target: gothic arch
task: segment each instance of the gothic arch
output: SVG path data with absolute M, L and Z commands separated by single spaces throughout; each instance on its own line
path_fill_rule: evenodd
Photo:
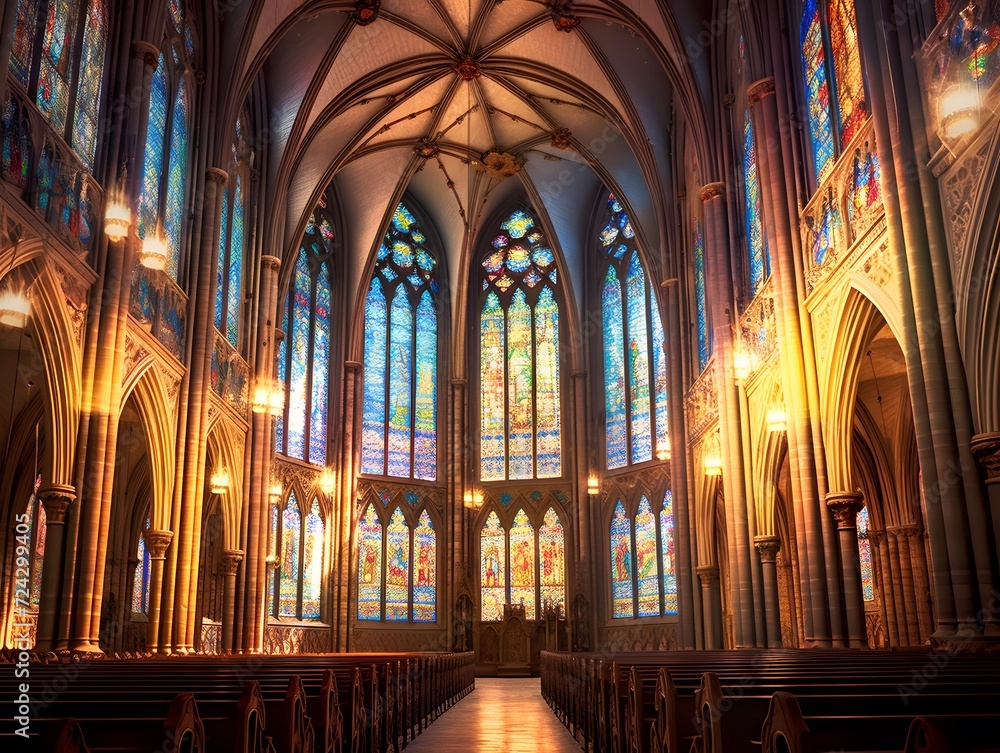
M 209 463 L 205 473 L 208 479 L 217 467 L 225 467 L 229 473 L 230 485 L 229 490 L 220 499 L 224 531 L 225 549 L 239 549 L 240 518 L 243 501 L 243 462 L 242 449 L 234 446 L 229 434 L 229 422 L 224 419 L 217 421 L 209 431 L 207 445 Z

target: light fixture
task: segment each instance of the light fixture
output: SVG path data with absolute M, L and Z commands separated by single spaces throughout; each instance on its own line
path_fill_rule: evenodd
M 131 214 L 126 204 L 118 198 L 111 198 L 105 210 L 104 226 L 106 235 L 113 241 L 119 241 L 126 237 L 129 231 L 131 224 Z
M 751 369 L 751 361 L 748 352 L 742 348 L 738 348 L 735 352 L 733 361 L 735 377 L 738 381 L 743 381 L 749 376 Z
M 787 429 L 787 415 L 784 410 L 774 409 L 767 412 L 767 425 L 768 431 L 773 433 L 777 432 L 784 433 Z
M 210 478 L 210 485 L 211 493 L 219 495 L 224 494 L 230 489 L 231 482 L 228 470 L 224 467 L 220 467 L 213 472 Z
M 276 481 L 271 484 L 268 489 L 268 495 L 270 500 L 273 505 L 277 505 L 283 493 L 283 487 L 280 481 Z
M 703 462 L 704 472 L 706 476 L 721 476 L 723 464 L 722 458 L 716 455 L 710 455 L 705 457 Z
M 147 268 L 161 271 L 166 269 L 169 253 L 169 244 L 159 231 L 146 237 L 143 241 L 142 247 L 139 258 L 140 263 Z
M 939 102 L 939 115 L 941 128 L 945 137 L 949 139 L 957 139 L 976 130 L 979 125 L 980 101 L 978 88 L 973 85 L 955 84 L 947 89 L 941 96 Z
M 321 491 L 328 497 L 331 497 L 336 488 L 337 480 L 336 472 L 332 468 L 326 467 L 319 476 L 318 485 Z
M 278 415 L 283 412 L 284 406 L 284 387 L 282 382 L 275 380 L 271 385 L 271 389 L 268 404 L 269 411 L 271 415 Z
M 658 460 L 665 462 L 670 461 L 672 458 L 671 446 L 669 437 L 666 437 L 662 445 L 657 450 L 656 455 Z
M 253 393 L 252 408 L 254 413 L 276 415 L 281 413 L 284 407 L 284 390 L 281 382 L 265 378 L 258 380 Z
M 463 505 L 467 508 L 477 510 L 483 506 L 484 500 L 483 492 L 480 489 L 476 488 L 474 489 L 466 490 L 463 496 Z
M 27 296 L 22 292 L 18 292 L 9 287 L 0 294 L 0 324 L 22 329 L 26 326 L 30 310 L 30 302 Z
M 590 474 L 587 481 L 587 493 L 592 496 L 600 494 L 600 482 L 599 477 L 595 474 Z

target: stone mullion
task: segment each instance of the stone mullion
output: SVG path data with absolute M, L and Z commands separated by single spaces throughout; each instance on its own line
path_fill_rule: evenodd
M 572 427 L 575 449 L 575 480 L 576 494 L 569 495 L 571 499 L 575 497 L 582 501 L 569 511 L 572 518 L 572 530 L 566 529 L 567 536 L 571 536 L 575 547 L 575 555 L 570 565 L 575 576 L 575 583 L 565 575 L 569 603 L 573 602 L 575 589 L 571 583 L 579 587 L 585 595 L 589 593 L 591 602 L 595 590 L 591 584 L 599 582 L 593 579 L 596 558 L 592 558 L 589 543 L 591 537 L 590 526 L 591 507 L 587 486 L 589 474 L 586 429 L 588 425 L 586 406 L 587 384 L 587 370 L 577 369 L 572 372 L 571 395 L 573 406 Z M 567 609 L 566 619 L 571 631 L 573 616 Z
M 150 559 L 149 590 L 148 596 L 149 604 L 149 611 L 147 627 L 147 650 L 152 653 L 157 653 L 160 647 L 159 640 L 160 634 L 162 593 L 164 569 L 164 563 L 166 552 L 173 538 L 173 533 L 169 531 L 155 530 L 146 530 L 145 535 L 145 540 Z
M 243 550 L 226 550 L 222 552 L 221 563 L 224 580 L 223 600 L 221 618 L 221 638 L 220 653 L 228 654 L 233 652 L 234 623 L 235 611 L 236 573 L 244 555 Z
M 65 524 L 68 507 L 76 499 L 75 489 L 70 486 L 54 485 L 40 490 L 39 495 L 46 514 L 46 530 L 45 545 L 46 555 L 43 559 L 40 603 L 35 646 L 35 651 L 44 652 L 53 650 L 55 642 L 55 630 L 58 617 L 58 605 L 61 586 L 60 581 L 63 570 L 65 549 Z
M 901 645 L 896 605 L 896 596 L 893 589 L 896 580 L 893 576 L 892 559 L 888 533 L 884 531 L 876 531 L 869 529 L 869 539 L 873 547 L 873 553 L 878 555 L 880 568 L 879 594 L 885 620 L 886 638 L 889 646 L 897 646 Z
M 467 514 L 462 502 L 466 488 L 471 488 L 469 461 L 471 450 L 471 438 L 468 434 L 468 417 L 466 401 L 468 383 L 466 378 L 456 378 L 451 379 L 451 408 L 450 412 L 452 472 L 450 476 L 445 513 L 451 524 L 448 546 L 451 552 L 451 567 L 447 590 L 449 611 L 456 609 L 460 590 L 466 573 L 471 573 L 471 559 L 472 549 L 468 540 Z M 453 613 L 453 619 L 449 621 L 449 645 L 454 645 L 456 638 L 456 625 L 459 615 Z
M 703 615 L 703 621 L 705 632 L 705 649 L 712 650 L 724 648 L 719 569 L 719 565 L 701 565 L 696 568 L 700 581 L 702 593 Z
M 920 645 L 919 630 L 917 619 L 912 563 L 910 548 L 910 537 L 916 530 L 914 526 L 902 526 L 895 528 L 889 529 L 889 533 L 897 538 L 897 545 L 899 564 L 899 578 L 905 611 L 905 624 L 909 645 Z
M 759 536 L 754 539 L 755 546 L 758 552 L 762 572 L 763 590 L 763 609 L 766 620 L 766 646 L 770 648 L 781 647 L 782 643 L 780 624 L 779 601 L 776 558 L 780 545 L 780 539 L 775 536 Z
M 355 361 L 347 361 L 344 368 L 344 422 L 342 440 L 342 471 L 341 496 L 339 513 L 338 542 L 339 555 L 337 559 L 338 568 L 337 625 L 335 650 L 349 650 L 350 603 L 352 562 L 353 551 L 351 546 L 357 514 L 357 507 L 354 494 L 357 472 L 354 459 L 360 455 L 355 449 L 355 437 L 359 435 L 355 427 L 356 417 L 362 408 L 362 401 L 358 398 L 363 386 L 359 377 L 362 371 L 362 363 Z

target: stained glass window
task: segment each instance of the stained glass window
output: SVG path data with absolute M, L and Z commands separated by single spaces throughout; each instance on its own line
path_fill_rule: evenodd
M 281 512 L 277 506 L 272 507 L 270 541 L 278 556 L 278 566 L 268 587 L 268 612 L 272 617 L 311 620 L 320 620 L 325 539 L 325 523 L 318 499 L 314 499 L 307 507 L 301 503 L 293 490 L 289 495 L 286 505 Z
M 812 254 L 815 265 L 820 266 L 825 262 L 829 251 L 833 248 L 835 228 L 839 226 L 841 221 L 835 198 L 831 189 L 821 202 L 821 213 L 819 217 L 808 216 L 806 220 L 812 222 L 814 232 Z
M 383 546 L 382 525 L 374 505 L 369 504 L 358 524 L 358 620 L 380 620 L 382 615 L 382 558 Z
M 480 316 L 480 439 L 482 480 L 553 478 L 562 475 L 559 355 L 559 307 L 556 297 L 557 274 L 555 257 L 535 219 L 523 210 L 514 210 L 502 224 L 483 263 L 482 304 Z
M 132 599 L 132 613 L 148 614 L 149 604 L 150 560 L 150 555 L 145 542 L 145 536 L 150 528 L 150 520 L 147 516 L 143 529 L 139 534 L 136 558 L 136 567 L 133 578 Z
M 87 165 L 92 168 L 98 139 L 99 111 L 103 78 L 108 19 L 107 0 L 91 0 L 84 23 L 78 86 L 75 102 L 75 110 L 72 143 Z
M 278 352 L 278 377 L 285 385 L 285 403 L 283 412 L 278 418 L 276 436 L 276 451 L 318 465 L 325 465 L 327 461 L 330 344 L 332 335 L 331 320 L 332 291 L 331 266 L 335 236 L 326 197 L 314 211 L 306 228 L 292 275 L 284 308 L 283 327 L 285 335 Z
M 226 282 L 226 265 L 228 260 L 229 222 L 229 192 L 228 187 L 223 187 L 223 195 L 220 213 L 220 240 L 217 258 L 217 262 L 215 314 L 215 327 L 221 331 L 226 323 L 224 318 L 226 294 L 225 288 Z
M 301 562 L 301 515 L 294 491 L 290 496 L 282 517 L 282 525 L 280 565 L 277 571 L 278 583 L 278 615 L 282 617 L 297 617 L 298 591 Z
M 611 560 L 613 617 L 630 617 L 634 616 L 634 579 L 633 581 L 631 522 L 628 518 L 623 504 L 619 500 L 614 510 L 611 523 Z
M 71 0 L 49 0 L 42 38 L 42 49 L 36 98 L 39 108 L 57 130 L 63 130 L 67 121 L 74 63 L 73 57 L 77 27 L 77 15 L 80 3 Z
M 654 616 L 660 614 L 658 551 L 657 542 L 656 521 L 648 499 L 642 496 L 635 518 L 635 562 L 638 592 L 638 616 Z
M 846 147 L 865 120 L 868 114 L 858 36 L 855 0 L 828 0 L 829 32 L 839 115 L 841 146 Z
M 535 539 L 534 530 L 524 510 L 518 510 L 509 532 L 509 555 L 508 559 L 510 571 L 510 603 L 524 606 L 526 619 L 535 620 Z
M 853 170 L 853 179 L 849 187 L 848 210 L 848 220 L 852 223 L 859 217 L 878 204 L 880 200 L 880 167 L 878 157 L 871 149 L 869 144 L 866 143 L 855 151 Z
M 549 508 L 545 515 L 538 534 L 540 589 L 540 596 L 542 607 L 557 607 L 560 611 L 565 612 L 565 536 L 563 526 L 554 508 Z
M 612 515 L 610 534 L 612 590 L 612 616 L 616 618 L 661 616 L 677 614 L 677 589 L 674 552 L 674 528 L 671 491 L 664 493 L 663 503 L 657 515 L 647 496 L 642 495 L 635 509 L 634 518 L 630 518 L 623 502 L 617 502 Z
M 436 535 L 429 515 L 425 510 L 421 515 L 413 534 L 413 556 L 414 564 L 413 587 L 413 621 L 418 622 L 436 622 Z
M 761 203 L 754 132 L 750 117 L 749 109 L 745 109 L 743 135 L 744 133 L 743 158 L 745 227 L 747 248 L 749 257 L 749 273 L 751 294 L 755 295 L 763 285 L 770 272 L 770 261 L 762 226 Z
M 39 5 L 38 0 L 18 0 L 14 31 L 14 37 L 9 64 L 11 71 L 24 88 L 28 87 L 34 47 L 37 16 L 36 15 Z
M 608 201 L 609 219 L 599 235 L 606 266 L 602 291 L 602 310 L 605 381 L 605 431 L 607 467 L 611 469 L 651 460 L 658 449 L 666 447 L 669 441 L 668 428 L 667 377 L 664 330 L 652 285 L 648 282 L 630 221 L 620 201 L 612 194 Z
M 822 181 L 833 166 L 834 156 L 834 145 L 830 109 L 830 87 L 828 77 L 820 0 L 805 0 L 800 27 L 800 38 L 802 54 L 809 126 L 814 164 L 817 181 Z
M 180 78 L 172 112 L 172 122 L 169 157 L 169 169 L 166 186 L 166 200 L 164 206 L 164 235 L 169 244 L 170 250 L 167 271 L 174 280 L 178 277 L 178 265 L 185 222 L 185 187 L 188 168 L 188 135 L 187 118 L 188 114 L 187 93 L 184 78 Z
M 165 58 L 161 52 L 157 67 L 152 76 L 148 122 L 143 167 L 142 189 L 139 204 L 138 231 L 140 238 L 156 233 L 160 204 L 161 177 L 164 166 L 163 152 L 167 124 L 169 100 L 168 95 L 168 72 Z
M 0 127 L 2 138 L 0 158 L 3 179 L 23 189 L 27 188 L 29 166 L 31 159 L 31 144 L 29 138 L 29 127 L 26 111 L 19 109 L 16 100 L 10 97 L 4 105 Z
M 706 279 L 704 245 L 703 236 L 699 220 L 696 218 L 694 223 L 695 227 L 694 248 L 694 280 L 699 370 L 703 370 L 707 364 L 711 352 L 708 325 L 708 317 L 706 293 Z
M 378 253 L 378 259 L 366 300 L 362 464 L 362 473 L 435 480 L 437 467 L 437 424 L 436 401 L 437 364 L 436 260 L 427 248 L 428 240 L 411 211 L 401 203 L 395 211 Z
M 676 614 L 678 606 L 677 599 L 677 588 L 674 547 L 674 519 L 672 505 L 672 492 L 668 489 L 664 495 L 663 503 L 660 513 L 660 527 L 661 561 L 663 576 L 664 614 Z
M 323 556 L 325 528 L 318 501 L 314 498 L 306 522 L 303 539 L 303 562 L 301 612 L 302 619 L 319 619 L 323 578 Z
M 277 505 L 272 505 L 271 510 L 270 536 L 269 539 L 269 552 L 278 552 L 278 542 L 280 535 L 280 513 Z M 269 615 L 275 612 L 274 600 L 275 596 L 275 578 L 270 578 L 268 584 L 268 605 L 267 612 Z
M 856 516 L 861 578 L 863 598 L 866 602 L 874 600 L 874 583 L 871 547 L 868 530 L 869 521 L 868 508 L 863 506 Z
M 410 529 L 406 522 L 405 517 L 401 509 L 397 507 L 390 520 L 386 535 L 385 619 L 389 621 L 408 621 L 410 559 Z
M 503 615 L 503 606 L 506 602 L 506 534 L 495 511 L 491 512 L 480 534 L 481 570 L 481 620 L 486 621 L 499 621 Z

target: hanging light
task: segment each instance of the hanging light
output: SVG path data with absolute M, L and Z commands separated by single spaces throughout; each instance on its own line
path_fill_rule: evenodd
M 0 294 L 0 324 L 20 329 L 26 326 L 30 310 L 30 302 L 27 296 L 22 292 L 17 291 L 9 287 Z
M 734 370 L 736 381 L 743 381 L 749 376 L 751 369 L 751 360 L 747 351 L 741 347 L 734 352 Z
M 671 446 L 669 437 L 666 437 L 662 445 L 657 450 L 656 455 L 658 460 L 665 462 L 670 461 L 672 458 Z
M 261 377 L 257 382 L 253 393 L 252 408 L 253 412 L 260 414 L 279 415 L 284 409 L 284 390 L 281 382 Z
M 957 84 L 948 88 L 941 96 L 939 102 L 939 114 L 942 130 L 945 137 L 949 139 L 957 139 L 976 130 L 979 126 L 980 112 L 980 101 L 978 88 L 973 85 Z
M 599 477 L 595 474 L 590 474 L 587 481 L 587 491 L 588 495 L 593 496 L 598 495 L 600 491 L 600 482 Z
M 169 253 L 169 244 L 160 231 L 146 237 L 143 241 L 142 247 L 139 258 L 140 263 L 147 268 L 161 271 L 166 269 Z
M 335 470 L 329 467 L 326 467 L 319 476 L 318 485 L 321 491 L 328 497 L 331 497 L 336 488 L 337 478 Z
M 228 470 L 224 467 L 220 467 L 213 472 L 210 478 L 210 485 L 211 493 L 219 495 L 224 494 L 230 489 L 231 482 Z
M 723 464 L 722 458 L 716 455 L 710 455 L 705 457 L 703 464 L 705 475 L 714 477 L 721 476 Z
M 767 427 L 769 432 L 776 433 L 784 433 L 787 429 L 787 415 L 784 410 L 774 409 L 767 412 Z
M 131 224 L 131 214 L 126 204 L 116 197 L 110 200 L 105 210 L 105 216 L 104 221 L 105 233 L 112 241 L 119 241 L 126 237 L 129 231 Z
M 484 501 L 484 497 L 483 493 L 479 488 L 467 490 L 463 496 L 463 505 L 467 508 L 477 510 L 482 508 Z

